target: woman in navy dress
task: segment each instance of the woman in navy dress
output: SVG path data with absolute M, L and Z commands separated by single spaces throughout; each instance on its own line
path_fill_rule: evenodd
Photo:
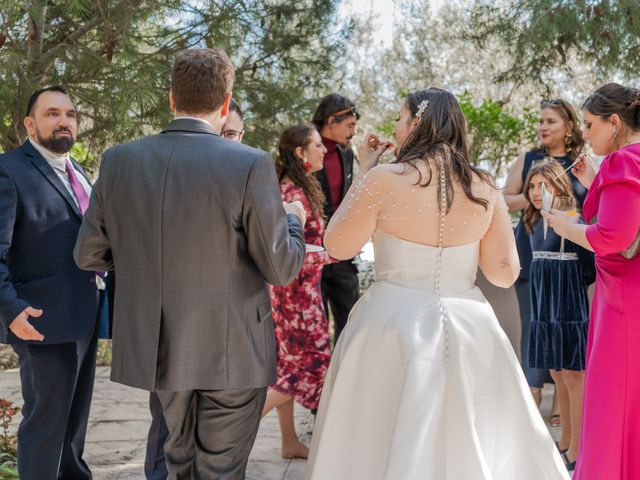
M 549 158 L 553 159 L 566 169 L 574 162 L 585 147 L 579 120 L 573 106 L 565 100 L 556 99 L 542 102 L 538 129 L 539 145 L 533 150 L 520 155 L 510 170 L 504 189 L 504 197 L 509 209 L 510 213 L 522 211 L 530 204 L 523 192 L 526 177 L 532 165 Z M 520 275 L 515 284 L 515 288 L 520 312 L 521 328 L 521 362 L 525 376 L 538 405 L 541 401 L 541 393 L 545 380 L 549 378 L 548 370 L 529 367 L 529 338 L 531 302 L 529 291 L 529 270 L 532 258 L 529 236 L 521 219 L 516 229 L 516 241 L 521 267 Z M 588 192 L 570 171 L 569 177 L 574 195 L 580 209 Z M 554 401 L 554 413 L 551 418 L 551 424 L 555 426 L 560 424 L 560 418 L 556 414 Z M 566 388 L 561 384 L 556 386 L 556 394 L 567 396 Z M 563 449 L 569 445 L 561 442 Z

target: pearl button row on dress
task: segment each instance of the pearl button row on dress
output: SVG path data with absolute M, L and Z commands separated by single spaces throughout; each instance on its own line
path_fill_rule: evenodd
M 440 175 L 440 225 L 438 241 L 438 251 L 436 261 L 435 284 L 436 297 L 438 301 L 441 321 L 443 330 L 445 354 L 445 361 L 448 362 L 449 358 L 449 317 L 448 312 L 441 297 L 440 282 L 442 266 L 442 260 L 444 244 L 445 224 L 445 219 L 447 211 L 447 199 L 446 182 L 444 168 L 444 163 L 441 158 L 439 163 Z

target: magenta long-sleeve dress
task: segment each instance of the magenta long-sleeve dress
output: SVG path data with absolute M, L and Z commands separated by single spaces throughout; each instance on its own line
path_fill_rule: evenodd
M 640 254 L 630 260 L 620 255 L 634 240 L 640 227 L 640 144 L 631 144 L 606 157 L 589 191 L 583 210 L 586 221 L 594 224 L 587 228 L 586 236 L 596 255 L 597 278 L 588 334 L 583 425 L 580 450 L 574 480 L 640 480 Z

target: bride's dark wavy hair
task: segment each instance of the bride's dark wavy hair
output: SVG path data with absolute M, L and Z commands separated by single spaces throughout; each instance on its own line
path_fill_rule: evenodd
M 395 163 L 406 163 L 418 171 L 420 175 L 418 185 L 426 187 L 431 184 L 433 177 L 432 162 L 428 161 L 441 159 L 444 168 L 447 197 L 447 212 L 450 208 L 454 198 L 453 185 L 454 179 L 460 182 L 466 196 L 469 200 L 486 208 L 488 207 L 488 201 L 473 194 L 471 187 L 475 175 L 488 184 L 495 188 L 495 181 L 491 174 L 470 164 L 468 155 L 465 117 L 455 97 L 447 91 L 435 87 L 409 94 L 404 103 L 415 118 L 419 106 L 425 99 L 429 102 L 420 119 L 419 123 L 409 135 L 400 150 Z M 428 178 L 424 181 L 422 174 L 417 167 L 417 162 L 425 161 L 428 171 Z M 439 203 L 441 196 L 439 191 L 438 198 Z

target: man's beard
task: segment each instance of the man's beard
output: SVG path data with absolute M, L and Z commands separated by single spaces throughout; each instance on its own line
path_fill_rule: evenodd
M 70 151 L 75 142 L 74 136 L 63 136 L 59 137 L 55 135 L 57 132 L 66 131 L 72 134 L 70 129 L 62 128 L 53 132 L 50 137 L 46 138 L 42 136 L 36 127 L 36 138 L 39 144 L 51 152 L 59 154 L 65 154 Z

